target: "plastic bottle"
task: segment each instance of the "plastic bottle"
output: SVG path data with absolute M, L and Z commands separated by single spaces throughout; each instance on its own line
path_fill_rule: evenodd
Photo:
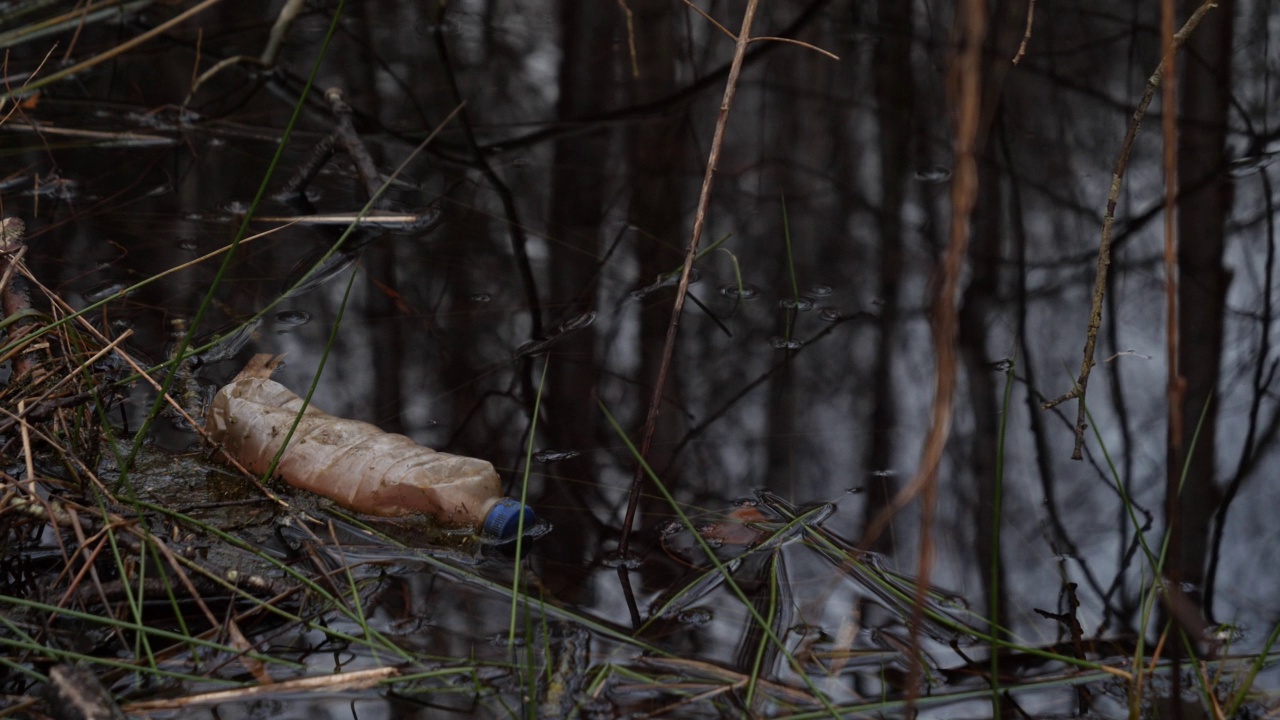
M 386 432 L 371 424 L 332 416 L 308 405 L 275 470 L 290 485 L 322 495 L 353 511 L 380 516 L 401 516 L 423 512 L 448 526 L 477 528 L 486 535 L 505 541 L 514 538 L 522 515 L 525 529 L 535 524 L 533 511 L 516 500 L 502 497 L 500 478 L 489 461 L 439 452 L 419 445 L 406 436 Z M 214 442 L 219 442 L 251 472 L 265 474 L 298 415 L 303 400 L 287 388 L 267 377 L 274 366 L 267 355 L 259 355 L 231 382 L 219 390 L 206 413 L 206 428 Z

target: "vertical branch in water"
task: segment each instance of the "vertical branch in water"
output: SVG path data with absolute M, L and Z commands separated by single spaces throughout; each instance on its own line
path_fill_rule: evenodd
M 955 168 L 951 189 L 951 212 L 948 243 L 943 260 L 933 312 L 932 332 L 937 358 L 930 430 L 925 440 L 921 461 L 914 477 L 875 518 L 866 530 L 860 545 L 865 548 L 882 533 L 895 513 L 918 495 L 922 498 L 919 565 L 910 634 L 912 648 L 919 648 L 919 634 L 933 557 L 932 530 L 936 504 L 936 475 L 950 431 L 956 375 L 957 298 L 969 237 L 969 221 L 977 200 L 978 180 L 976 161 L 976 146 L 980 121 L 982 49 L 986 31 L 985 0 L 966 0 L 957 17 L 956 52 L 949 71 L 948 94 L 954 121 L 954 146 Z M 907 686 L 907 699 L 910 707 L 919 694 L 922 668 L 918 661 L 912 663 Z
M 735 48 L 711 144 L 690 240 L 687 248 L 654 387 L 647 413 L 640 450 L 641 459 L 647 457 L 656 427 L 662 397 L 684 301 L 688 289 L 693 262 L 697 255 L 701 235 L 705 225 L 706 213 L 730 110 L 735 94 L 746 50 L 750 40 L 750 31 L 760 0 L 748 0 L 740 30 L 735 39 Z M 618 551 L 621 556 L 627 555 L 630 535 L 643 481 L 643 464 L 638 464 L 634 477 L 622 529 Z
M 970 217 L 976 204 L 978 189 L 976 147 L 981 111 L 981 61 L 986 29 L 986 0 L 967 0 L 959 10 L 957 51 L 951 67 L 948 92 L 954 117 L 955 171 L 951 188 L 951 211 L 948 246 L 944 258 L 941 281 L 932 324 L 937 363 L 931 426 L 925 445 L 925 453 L 913 485 L 920 484 L 923 490 L 920 529 L 920 556 L 910 636 L 912 648 L 918 648 L 933 555 L 932 530 L 936 504 L 937 472 L 951 427 L 956 369 L 957 302 L 964 259 L 968 247 Z M 923 668 L 918 650 L 911 655 L 916 659 L 909 674 L 907 695 L 910 705 L 918 695 Z

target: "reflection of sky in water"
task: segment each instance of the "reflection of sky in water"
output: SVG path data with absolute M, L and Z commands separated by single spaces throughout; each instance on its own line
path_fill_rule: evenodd
M 531 502 L 556 528 L 535 546 L 537 572 L 563 602 L 621 623 L 628 615 L 624 593 L 605 559 L 614 548 L 635 463 L 597 409 L 606 405 L 634 441 L 639 439 L 723 83 L 648 107 L 723 66 L 732 42 L 694 19 L 663 26 L 671 64 L 631 79 L 628 42 L 654 39 L 624 32 L 616 5 L 604 38 L 577 38 L 610 65 L 609 87 L 562 89 L 564 65 L 588 66 L 563 46 L 559 16 L 550 7 L 469 2 L 451 6 L 445 35 L 468 118 L 490 169 L 474 164 L 471 140 L 453 122 L 389 193 L 395 207 L 420 209 L 439 201 L 445 222 L 430 231 L 367 232 L 308 272 L 336 241 L 341 226 L 296 225 L 245 244 L 230 264 L 197 337 L 223 336 L 202 358 L 204 379 L 224 381 L 250 351 L 287 354 L 282 383 L 306 388 L 346 304 L 314 401 L 328 411 L 400 428 L 419 442 L 492 460 L 510 485 L 522 476 L 533 394 L 549 362 L 531 475 Z M 850 541 L 861 535 L 878 481 L 894 492 L 912 479 L 928 424 L 935 355 L 928 329 L 936 261 L 945 238 L 953 160 L 940 56 L 948 21 L 917 27 L 910 53 L 915 110 L 884 116 L 875 74 L 897 33 L 832 15 L 811 24 L 804 39 L 840 54 L 839 64 L 784 45 L 746 68 L 729 129 L 702 245 L 728 238 L 697 263 L 650 457 L 679 500 L 711 522 L 761 487 L 796 503 L 837 502 L 826 529 Z M 960 301 L 977 318 L 967 327 L 950 442 L 940 470 L 934 584 L 952 589 L 985 615 L 981 518 L 995 419 L 1010 423 L 1004 466 L 1003 585 L 1011 629 L 1028 642 L 1056 642 L 1060 628 L 1033 610 L 1059 611 L 1063 581 L 1078 583 L 1084 632 L 1121 633 L 1135 618 L 1143 561 L 1125 555 L 1133 535 L 1092 429 L 1084 462 L 1069 461 L 1073 404 L 1051 413 L 1029 408 L 1066 390 L 1079 364 L 1105 188 L 1134 93 L 1128 43 L 1100 46 L 1082 39 L 1114 32 L 1107 23 L 1069 5 L 1026 60 L 1035 71 L 1012 70 L 984 179 L 985 221 L 976 224 L 965 281 L 992 280 Z M 126 56 L 113 66 L 116 101 L 91 114 L 94 130 L 148 129 L 182 138 L 166 144 L 40 148 L 14 132 L 8 160 L 22 177 L 3 181 L 5 212 L 27 215 L 34 235 L 28 263 L 45 282 L 82 307 L 227 243 L 255 192 L 291 107 L 274 85 L 255 93 L 241 71 L 229 71 L 203 89 L 186 124 L 162 123 L 151 110 L 182 102 L 195 57 L 179 43 L 159 55 Z M 1159 544 L 1164 488 L 1164 329 L 1159 220 L 1158 129 L 1150 121 L 1140 137 L 1119 210 L 1112 285 L 1089 400 L 1092 421 L 1136 503 L 1153 517 L 1149 538 Z M 369 44 L 341 34 L 316 86 L 343 85 L 381 172 L 390 173 L 457 102 L 446 80 L 424 8 L 368 3 L 358 23 Z M 1233 274 L 1218 403 L 1219 487 L 1235 473 L 1251 421 L 1262 328 L 1268 276 L 1265 185 L 1276 148 L 1233 129 L 1227 173 L 1236 183 L 1226 262 Z M 1271 627 L 1276 583 L 1260 548 L 1277 544 L 1275 483 L 1257 468 L 1234 499 L 1223 540 L 1215 618 L 1249 626 L 1241 648 L 1256 649 Z M 871 643 L 870 625 L 848 626 L 862 599 L 852 579 L 832 573 L 812 549 L 793 542 L 780 551 L 792 592 L 789 627 L 817 627 L 837 643 Z M 136 330 L 130 344 L 154 360 L 162 356 L 172 318 L 191 318 L 214 279 L 220 256 L 113 299 L 94 318 Z M 504 598 L 405 577 L 440 631 L 440 652 L 466 655 L 476 639 L 501 632 Z M 700 657 L 734 661 L 746 613 L 717 590 L 671 621 Z M 636 542 L 645 561 L 632 578 L 641 608 L 669 590 L 681 568 L 663 553 L 654 528 L 671 516 L 663 501 L 642 501 Z M 321 212 L 352 213 L 363 203 L 348 164 L 338 159 L 317 176 L 307 195 Z M 331 125 L 323 109 L 305 112 L 273 185 L 278 187 Z M 911 574 L 917 562 L 917 505 L 901 514 L 885 566 Z M 295 76 L 308 71 L 327 18 L 304 17 L 282 60 Z M 1259 58 L 1240 57 L 1235 91 L 1242 114 L 1265 117 Z M 33 116 L 61 127 L 90 122 L 76 95 L 61 90 L 44 98 Z M 1091 95 L 1053 82 L 1040 51 L 1091 73 Z M 542 328 L 537 334 L 508 219 L 522 227 Z M 556 117 L 569 92 L 580 116 L 639 108 L 587 124 Z M 888 142 L 899 128 L 909 135 L 902 167 L 886 165 Z M 769 33 L 783 27 L 797 10 L 782 3 L 760 19 Z M 1012 404 L 999 406 L 1006 378 L 1000 359 L 1016 358 Z M 302 282 L 260 325 L 239 325 Z M 900 173 L 901 206 L 884 209 L 892 173 Z M 260 215 L 282 218 L 295 213 L 268 196 Z M 105 75 L 88 72 L 82 92 L 105 93 Z M 1272 440 L 1261 434 L 1255 468 L 1268 467 Z M 89 29 L 85 53 L 116 42 Z M 176 75 L 168 84 L 139 80 L 169 66 Z M 882 280 L 886 262 L 897 262 L 896 291 Z M 1257 413 L 1266 422 L 1275 409 L 1266 395 Z M 944 649 L 933 655 L 942 667 L 959 662 Z

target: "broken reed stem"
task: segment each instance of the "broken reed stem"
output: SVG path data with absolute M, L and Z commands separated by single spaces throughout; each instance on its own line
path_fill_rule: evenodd
M 693 225 L 665 339 L 654 388 L 648 408 L 640 449 L 641 459 L 647 458 L 656 426 L 681 314 L 690 281 L 692 266 L 697 255 L 701 235 L 705 225 L 706 213 L 727 125 L 730 110 L 736 91 L 745 54 L 750 41 L 750 31 L 760 0 L 748 0 L 740 30 L 735 39 L 735 48 L 714 132 Z M 644 478 L 643 463 L 637 463 L 620 537 L 618 553 L 624 557 L 628 554 L 629 540 Z
M 1042 409 L 1050 409 L 1068 400 L 1079 399 L 1072 459 L 1079 460 L 1083 458 L 1082 449 L 1086 428 L 1086 408 L 1084 402 L 1089 376 L 1092 369 L 1100 324 L 1110 262 L 1110 252 L 1116 207 L 1122 183 L 1134 142 L 1149 105 L 1161 83 L 1167 59 L 1171 59 L 1210 9 L 1216 6 L 1216 0 L 1206 0 L 1188 19 L 1184 25 L 1173 37 L 1173 45 L 1147 81 L 1142 97 L 1132 117 L 1114 167 L 1103 224 L 1090 315 L 1080 373 L 1072 389 L 1059 397 L 1042 404 Z

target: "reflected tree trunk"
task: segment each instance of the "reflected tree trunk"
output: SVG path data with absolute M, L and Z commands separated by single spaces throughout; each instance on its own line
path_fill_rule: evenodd
M 883 0 L 878 4 L 882 41 L 876 45 L 874 64 L 874 82 L 880 138 L 881 203 L 878 278 L 880 309 L 870 416 L 870 445 L 866 458 L 866 500 L 863 517 L 868 521 L 888 503 L 894 494 L 894 438 L 897 421 L 896 389 L 893 379 L 899 323 L 899 291 L 903 270 L 903 214 L 911 165 L 915 93 L 911 60 L 912 42 L 912 4 Z M 870 550 L 891 553 L 894 547 L 892 530 L 876 539 Z
M 1182 417 L 1182 453 L 1169 459 L 1166 514 L 1172 533 L 1168 569 L 1173 579 L 1199 589 L 1202 585 L 1210 523 L 1219 495 L 1215 480 L 1217 422 L 1215 403 L 1223 348 L 1224 316 L 1230 275 L 1223 265 L 1225 226 L 1231 211 L 1231 180 L 1226 174 L 1226 135 L 1230 96 L 1233 0 L 1221 0 L 1217 9 L 1207 15 L 1187 44 L 1180 91 L 1179 144 L 1178 263 L 1179 349 L 1178 363 L 1186 384 Z M 1200 3 L 1186 2 L 1183 9 L 1189 12 Z
M 988 331 L 1000 302 L 999 293 L 999 272 L 1002 241 L 1002 197 L 1000 171 L 994 160 L 993 143 L 987 143 L 980 170 L 981 193 L 975 211 L 970 256 L 971 280 L 965 292 L 959 315 L 959 347 L 967 381 L 968 406 L 973 418 L 974 428 L 968 439 L 969 471 L 976 494 L 974 553 L 985 591 L 989 592 L 995 578 L 1001 591 L 998 599 L 999 617 L 992 619 L 1000 627 L 1008 627 L 1003 577 L 1003 564 L 992 567 L 1000 548 L 993 544 L 993 529 L 999 520 L 994 511 L 999 426 L 1001 410 L 997 403 L 1000 393 L 988 348 Z M 1001 577 L 993 576 L 993 572 L 1001 572 Z
M 632 125 L 626 135 L 630 193 L 628 215 L 641 282 L 649 282 L 683 263 L 683 213 L 688 200 L 683 194 L 688 158 L 682 133 L 688 120 L 684 107 L 675 112 Z M 627 4 L 632 13 L 638 77 L 633 76 L 628 64 L 629 104 L 643 104 L 668 95 L 676 90 L 676 52 L 680 42 L 675 32 L 676 17 L 668 0 L 633 0 Z M 640 382 L 635 386 L 633 407 L 646 407 L 655 384 L 670 316 L 670 303 L 645 301 L 640 311 Z M 677 413 L 664 410 L 656 428 L 648 459 L 651 467 L 661 469 L 663 481 L 671 488 L 682 487 L 680 463 L 671 461 L 670 450 L 683 431 Z M 641 501 L 641 519 L 671 512 L 663 500 L 648 493 Z M 679 398 L 682 375 L 677 355 L 663 391 L 668 398 Z M 671 297 L 662 293 L 653 297 Z
M 548 214 L 547 298 L 548 334 L 554 334 L 556 326 L 581 313 L 597 310 L 600 234 L 604 216 L 605 177 L 611 137 L 606 126 L 558 140 L 554 146 Z M 611 106 L 614 73 L 614 28 L 619 26 L 618 10 L 612 3 L 561 1 L 559 13 L 563 54 L 559 71 L 558 118 L 574 118 L 598 112 Z M 560 450 L 589 450 L 598 444 L 595 395 L 599 374 L 594 326 L 562 337 L 544 359 L 548 364 L 542 402 L 546 418 L 545 435 Z M 597 472 L 590 454 L 556 464 L 554 476 L 560 479 L 542 500 L 552 523 L 575 523 L 586 529 L 593 526 L 590 515 L 592 480 Z M 599 540 L 587 532 L 580 536 L 547 537 L 547 553 L 570 561 L 592 555 Z M 557 596 L 572 602 L 588 602 L 590 586 L 573 573 L 563 572 L 547 582 Z

